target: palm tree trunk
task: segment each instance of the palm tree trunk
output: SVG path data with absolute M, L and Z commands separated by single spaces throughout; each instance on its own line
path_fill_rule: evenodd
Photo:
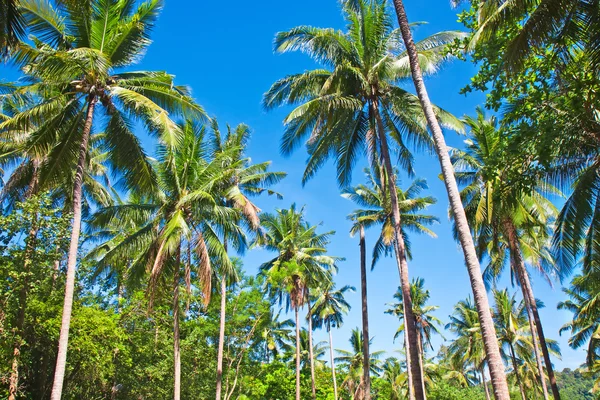
M 308 320 L 308 330 L 309 348 L 309 352 L 311 375 L 311 384 L 312 396 L 313 400 L 316 400 L 316 394 L 315 375 L 314 356 L 313 351 L 312 328 L 312 320 L 311 316 L 312 316 L 310 300 L 309 298 L 307 302 L 308 314 L 307 316 Z
M 179 321 L 180 317 L 179 290 L 180 254 L 178 253 L 174 272 L 173 289 L 173 326 L 174 348 L 174 400 L 180 400 L 181 384 L 181 364 L 180 341 Z
M 367 285 L 366 262 L 366 245 L 364 228 L 361 224 L 360 229 L 360 257 L 361 279 L 362 316 L 363 348 L 363 370 L 364 392 L 364 400 L 370 400 L 371 389 L 370 374 L 370 364 L 369 333 L 368 312 Z
M 397 15 L 402 36 L 406 47 L 415 88 L 431 132 L 440 164 L 459 238 L 465 257 L 466 264 L 479 317 L 484 345 L 489 366 L 492 384 L 496 400 L 510 400 L 508 386 L 487 296 L 475 248 L 462 203 L 448 151 L 442 131 L 437 120 L 424 83 L 418 59 L 418 55 L 402 0 L 393 0 Z
M 483 364 L 480 371 L 480 373 L 482 378 L 482 382 L 484 387 L 486 398 L 486 400 L 490 400 L 490 395 L 486 380 L 485 376 L 485 372 L 483 366 Z
M 421 375 L 423 378 L 423 393 L 425 400 L 426 400 L 425 378 L 423 365 L 424 363 L 424 354 L 422 336 L 420 332 L 418 332 L 417 335 L 419 355 L 419 367 Z
M 296 304 L 295 309 L 296 331 L 296 400 L 300 400 L 300 327 L 299 312 L 299 308 Z
M 540 354 L 538 343 L 539 338 L 537 333 L 535 319 L 533 313 L 532 301 L 529 295 L 530 290 L 535 304 L 535 298 L 531 289 L 525 264 L 520 247 L 516 228 L 512 222 L 508 220 L 503 224 L 508 237 L 513 268 L 514 268 L 522 290 L 530 328 L 539 377 L 545 400 L 549 399 L 544 370 Z M 555 400 L 560 400 L 557 388 L 555 396 Z
M 329 339 L 330 355 L 332 374 L 334 393 L 334 400 L 338 400 L 338 393 L 336 375 L 335 364 L 334 360 L 333 343 L 332 338 L 331 325 L 329 321 L 328 320 L 327 331 L 328 329 Z
M 512 362 L 514 371 L 515 373 L 516 380 L 519 387 L 522 400 L 527 400 L 522 382 L 521 381 L 520 375 L 518 369 L 515 352 L 512 343 L 510 344 L 511 358 Z
M 224 341 L 225 335 L 226 300 L 227 292 L 226 280 L 225 276 L 222 276 L 221 281 L 221 293 L 220 316 L 220 321 L 218 349 L 217 371 L 216 394 L 216 400 L 220 400 L 221 398 L 222 385 L 223 365 Z
M 419 367 L 419 357 L 417 343 L 417 330 L 413 313 L 409 278 L 405 244 L 401 229 L 401 221 L 399 209 L 399 205 L 396 188 L 396 181 L 389 151 L 387 143 L 387 139 L 377 100 L 371 102 L 373 113 L 377 122 L 377 128 L 380 141 L 381 151 L 381 155 L 386 172 L 388 181 L 388 189 L 391 200 L 394 227 L 395 239 L 394 243 L 400 278 L 400 286 L 403 298 L 405 321 L 407 336 L 407 342 L 409 346 L 406 350 L 410 361 L 410 367 L 412 375 L 412 384 L 414 395 L 416 400 L 424 400 L 425 396 L 423 388 L 423 379 Z M 375 94 L 377 89 L 374 89 Z
M 89 139 L 92 127 L 95 105 L 97 101 L 95 95 L 90 95 L 88 99 L 88 105 L 85 123 L 83 129 L 82 136 L 73 187 L 73 223 L 70 242 L 67 265 L 67 272 L 60 334 L 59 339 L 57 359 L 51 396 L 51 400 L 60 400 L 61 398 L 65 374 L 69 333 L 73 303 L 74 295 L 76 266 L 82 214 L 82 197 L 84 172 Z
M 33 254 L 38 231 L 37 218 L 37 214 L 35 214 L 26 244 L 23 265 L 23 280 L 19 295 L 19 309 L 16 324 L 16 333 L 13 348 L 13 358 L 9 380 L 9 393 L 8 400 L 15 400 L 17 395 L 19 384 L 19 366 L 21 347 L 23 340 L 23 330 L 25 318 L 26 306 L 29 289 L 29 275 L 31 267 Z M 33 177 L 30 186 L 26 195 L 26 199 L 30 198 L 37 188 L 37 169 L 38 161 L 34 160 L 34 168 Z
M 412 373 L 410 367 L 410 359 L 407 352 L 408 347 L 408 340 L 407 336 L 406 329 L 404 329 L 404 337 L 405 355 L 405 359 L 407 367 L 407 377 L 408 399 L 410 400 L 414 400 L 414 391 L 411 383 L 412 381 Z M 403 308 L 404 310 L 404 306 L 403 304 Z

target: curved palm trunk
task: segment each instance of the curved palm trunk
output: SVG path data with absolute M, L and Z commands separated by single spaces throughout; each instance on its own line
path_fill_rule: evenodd
M 506 221 L 504 226 L 508 236 L 514 268 L 520 283 L 527 311 L 534 347 L 535 355 L 544 396 L 544 399 L 548 400 L 548 393 L 546 384 L 544 371 L 539 353 L 538 340 L 539 342 L 550 381 L 554 399 L 560 400 L 560 396 L 546 342 L 537 307 L 536 301 L 523 258 L 520 247 L 516 228 L 511 221 Z
M 415 88 L 431 132 L 441 167 L 444 180 L 464 255 L 481 326 L 483 340 L 489 367 L 493 389 L 496 400 L 509 400 L 510 398 L 506 376 L 498 344 L 489 304 L 475 248 L 462 203 L 448 151 L 442 131 L 437 120 L 427 93 L 419 63 L 417 50 L 412 35 L 402 0 L 393 0 L 397 15 L 402 36 L 406 47 Z
M 299 307 L 295 306 L 296 333 L 296 400 L 300 400 L 300 328 L 299 311 Z
M 180 342 L 179 320 L 180 316 L 179 291 L 180 256 L 178 254 L 176 266 L 175 267 L 173 285 L 173 325 L 174 347 L 174 400 L 180 400 L 181 384 L 181 365 Z
M 401 229 L 401 221 L 399 209 L 399 205 L 396 188 L 396 181 L 390 155 L 385 131 L 377 100 L 371 102 L 372 110 L 376 120 L 381 149 L 381 155 L 386 172 L 388 181 L 388 190 L 390 195 L 394 226 L 395 240 L 394 242 L 400 278 L 400 284 L 403 300 L 406 330 L 408 347 L 406 351 L 410 360 L 409 366 L 412 376 L 412 386 L 414 395 L 416 400 L 424 400 L 425 396 L 423 387 L 423 378 L 419 366 L 420 366 L 417 339 L 418 335 L 413 312 L 407 261 L 405 244 Z
M 366 245 L 364 228 L 361 224 L 360 229 L 360 257 L 361 279 L 362 316 L 363 348 L 363 372 L 364 394 L 364 400 L 370 400 L 371 389 L 370 374 L 370 362 L 369 335 L 368 312 L 367 289 L 366 260 Z
M 313 351 L 312 328 L 312 320 L 311 316 L 312 316 L 310 300 L 307 301 L 308 314 L 307 319 L 308 317 L 308 328 L 309 350 L 310 365 L 311 373 L 311 384 L 312 396 L 313 400 L 316 400 L 316 394 L 315 375 L 314 356 Z
M 510 344 L 511 358 L 512 362 L 514 371 L 515 373 L 516 380 L 519 387 L 522 400 L 527 400 L 522 382 L 521 381 L 520 374 L 519 374 L 517 362 L 515 352 L 512 343 Z
M 224 342 L 225 334 L 226 301 L 227 289 L 225 275 L 221 279 L 221 293 L 220 316 L 219 338 L 218 351 L 217 369 L 216 388 L 216 400 L 221 400 L 222 385 L 223 365 Z
M 486 400 L 490 400 L 490 395 L 486 380 L 485 376 L 485 372 L 483 366 L 482 366 L 480 370 L 480 372 L 482 379 L 482 383 L 483 385 L 485 390 Z
M 548 392 L 546 384 L 545 375 L 538 344 L 538 335 L 536 331 L 535 320 L 533 314 L 531 300 L 527 288 L 529 281 L 524 261 L 520 247 L 516 228 L 511 221 L 505 221 L 504 227 L 508 237 L 512 264 L 520 284 L 528 316 L 528 320 L 530 328 L 539 377 L 543 392 L 544 399 L 548 400 Z M 536 302 L 534 297 L 533 302 Z
M 338 393 L 336 375 L 335 364 L 334 359 L 333 344 L 331 328 L 331 325 L 329 321 L 327 327 L 329 338 L 330 358 L 331 364 L 332 374 L 334 393 L 334 400 L 338 400 Z
M 96 99 L 92 94 L 88 99 L 88 105 L 85 123 L 83 129 L 82 136 L 73 187 L 73 222 L 68 255 L 66 282 L 60 334 L 59 339 L 57 359 L 51 396 L 51 400 L 60 400 L 65 376 L 68 341 L 74 295 L 77 255 L 81 225 L 82 211 L 82 201 L 83 179 L 89 140 L 93 121 L 93 115 L 96 103 Z

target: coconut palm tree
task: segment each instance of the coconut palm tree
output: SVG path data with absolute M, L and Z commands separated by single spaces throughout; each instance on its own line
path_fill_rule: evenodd
M 224 152 L 209 158 L 210 153 L 205 138 L 205 128 L 200 124 L 188 121 L 181 124 L 178 128 L 183 134 L 182 143 L 176 152 L 168 145 L 161 145 L 158 150 L 159 158 L 156 169 L 161 192 L 144 202 L 119 205 L 100 210 L 90 222 L 91 227 L 100 227 L 121 222 L 138 221 L 137 229 L 105 253 L 100 262 L 107 263 L 121 260 L 126 254 L 133 255 L 127 274 L 133 282 L 147 278 L 151 305 L 157 289 L 166 276 L 172 276 L 173 282 L 174 385 L 174 400 L 180 399 L 181 360 L 179 338 L 181 268 L 184 268 L 184 284 L 190 291 L 193 262 L 197 263 L 197 283 L 207 305 L 211 294 L 212 262 L 223 265 L 230 269 L 234 268 L 219 235 L 221 231 L 236 232 L 235 238 L 244 237 L 240 225 L 241 214 L 232 208 L 220 206 L 218 199 L 222 194 L 219 190 L 235 168 L 236 164 L 229 164 L 233 155 Z M 223 170 L 223 164 L 232 166 L 231 170 Z M 187 252 L 186 263 L 181 256 Z M 194 254 L 187 249 L 194 248 Z M 235 246 L 238 241 L 232 241 Z
M 270 313 L 268 317 L 265 318 L 264 328 L 262 329 L 261 336 L 265 343 L 265 354 L 267 364 L 270 360 L 270 354 L 275 359 L 283 353 L 289 352 L 291 347 L 289 344 L 292 340 L 291 335 L 294 322 L 292 319 L 280 320 L 281 310 L 279 310 L 276 314 Z
M 313 307 L 312 305 L 313 324 L 315 328 L 320 328 L 325 327 L 329 336 L 329 342 L 330 358 L 334 391 L 334 400 L 338 400 L 338 392 L 336 376 L 334 354 L 333 349 L 332 328 L 339 328 L 343 323 L 343 316 L 348 313 L 351 307 L 344 297 L 346 292 L 355 292 L 355 288 L 347 285 L 335 291 L 335 286 L 332 282 L 328 284 L 316 288 L 313 294 Z
M 303 26 L 276 35 L 275 48 L 278 52 L 303 51 L 325 68 L 288 76 L 276 82 L 265 95 L 264 104 L 267 110 L 285 103 L 296 106 L 285 120 L 286 128 L 281 147 L 283 153 L 288 154 L 309 135 L 307 146 L 309 155 L 303 181 L 312 177 L 331 155 L 336 156 L 338 182 L 343 186 L 349 185 L 353 165 L 362 153 L 368 153 L 371 163 L 378 159 L 385 168 L 390 187 L 396 187 L 389 146 L 397 147 L 403 165 L 411 170 L 411 155 L 405 143 L 412 141 L 424 147 L 430 147 L 431 143 L 421 111 L 415 96 L 397 86 L 398 82 L 409 77 L 406 54 L 400 44 L 398 31 L 393 29 L 386 3 L 380 0 L 358 0 L 343 3 L 342 8 L 347 24 L 347 32 Z M 435 71 L 442 62 L 448 59 L 444 45 L 463 35 L 455 32 L 441 32 L 419 42 L 421 62 L 429 71 Z M 391 197 L 396 251 L 402 267 L 399 272 L 406 300 L 410 301 L 406 251 L 401 234 L 400 213 L 395 192 L 391 191 Z M 450 126 L 460 129 L 460 122 L 440 109 L 436 115 Z M 414 328 L 409 321 L 409 344 L 415 346 L 413 335 Z M 422 387 L 419 371 L 414 369 L 416 386 Z M 418 355 L 409 348 L 408 354 L 417 361 Z M 418 399 L 423 397 L 419 388 Z
M 399 400 L 407 398 L 407 376 L 402 368 L 402 364 L 397 358 L 390 357 L 383 362 L 382 369 L 382 378 L 391 384 L 391 395 L 390 400 Z
M 586 365 L 591 372 L 597 371 L 600 364 L 600 307 L 597 305 L 600 300 L 600 270 L 589 271 L 589 274 L 579 275 L 574 277 L 570 288 L 562 289 L 571 298 L 563 302 L 559 303 L 558 308 L 573 312 L 573 320 L 567 323 L 561 328 L 560 333 L 570 331 L 569 345 L 573 348 L 579 348 L 587 344 L 587 350 Z
M 360 232 L 361 260 L 361 278 L 363 317 L 363 336 L 368 336 L 368 321 L 365 242 L 364 235 L 364 229 L 375 225 L 381 225 L 381 232 L 373 250 L 372 262 L 371 267 L 373 268 L 382 255 L 393 252 L 392 248 L 395 241 L 395 232 L 393 228 L 393 214 L 391 210 L 391 202 L 384 187 L 386 181 L 380 177 L 385 175 L 384 169 L 380 167 L 374 173 L 365 168 L 367 185 L 362 184 L 352 188 L 344 189 L 342 195 L 364 208 L 355 211 L 348 217 L 355 222 L 350 233 Z M 416 180 L 405 192 L 397 187 L 397 196 L 401 213 L 403 239 L 407 249 L 407 256 L 410 257 L 410 242 L 406 231 L 424 232 L 434 237 L 436 235 L 425 226 L 435 223 L 438 219 L 433 216 L 417 213 L 429 205 L 434 204 L 436 200 L 431 197 L 418 197 L 422 190 L 426 188 L 426 183 L 422 180 Z M 363 351 L 365 362 L 364 371 L 368 371 L 368 342 L 363 342 L 366 347 Z M 369 376 L 364 377 L 367 395 L 370 382 Z M 407 368 L 409 381 L 412 382 L 412 374 L 410 368 Z M 397 257 L 396 262 L 401 266 L 401 260 Z M 408 366 L 411 360 L 407 359 Z M 404 341 L 406 346 L 409 341 Z M 412 388 L 408 389 L 412 392 Z
M 493 321 L 476 251 L 461 200 L 457 183 L 453 173 L 453 168 L 441 127 L 430 99 L 423 78 L 423 69 L 420 63 L 418 43 L 414 42 L 407 15 L 404 7 L 403 0 L 393 0 L 394 7 L 397 15 L 401 36 L 405 46 L 413 82 L 434 143 L 434 147 L 439 160 L 443 178 L 448 195 L 450 206 L 456 222 L 458 238 L 464 253 L 466 265 L 481 324 L 482 337 L 485 347 L 495 396 L 497 400 L 509 400 L 510 396 L 507 382 Z
M 346 378 L 342 384 L 342 387 L 346 388 L 350 393 L 351 398 L 358 400 L 364 400 L 368 394 L 365 391 L 364 378 L 365 374 L 363 371 L 364 365 L 362 352 L 364 347 L 362 331 L 358 328 L 354 328 L 349 339 L 351 350 L 343 350 L 335 349 L 339 356 L 335 358 L 335 362 L 345 367 L 348 372 Z M 368 364 L 370 368 L 369 373 L 378 374 L 381 370 L 379 363 L 379 359 L 384 352 L 382 351 L 370 352 L 370 359 Z
M 18 42 L 20 38 L 24 36 L 25 32 L 25 22 L 23 16 L 19 10 L 19 0 L 0 0 L 0 7 L 3 11 L 0 17 L 0 53 L 3 57 L 8 53 L 10 48 L 15 46 Z
M 297 210 L 294 203 L 288 210 L 277 209 L 275 214 L 266 213 L 261 215 L 261 221 L 264 232 L 256 238 L 256 243 L 272 251 L 277 252 L 277 256 L 261 265 L 260 272 L 265 275 L 267 290 L 273 302 L 281 304 L 285 302 L 286 310 L 294 309 L 296 328 L 296 400 L 300 400 L 300 328 L 299 309 L 305 305 L 308 298 L 308 291 L 311 286 L 331 281 L 331 275 L 335 270 L 335 263 L 339 258 L 326 255 L 326 248 L 331 236 L 334 232 L 316 233 L 317 226 L 309 224 L 305 219 L 303 209 Z
M 554 262 L 549 248 L 550 226 L 557 213 L 556 207 L 543 195 L 558 192 L 545 182 L 538 182 L 531 188 L 523 183 L 523 166 L 506 162 L 507 136 L 499 130 L 494 116 L 486 120 L 483 110 L 477 109 L 477 118 L 465 117 L 465 122 L 471 132 L 465 149 L 454 149 L 451 154 L 457 177 L 465 187 L 461 192 L 467 218 L 474 236 L 480 259 L 490 258 L 484 272 L 484 278 L 489 281 L 495 280 L 499 277 L 506 265 L 510 265 L 511 273 L 520 284 L 525 301 L 537 364 L 544 397 L 549 398 L 541 358 L 543 354 L 554 397 L 559 398 L 558 389 L 531 283 L 527 264 L 550 279 L 555 278 L 563 279 L 571 270 L 567 268 L 560 268 Z
M 429 291 L 424 289 L 424 280 L 421 278 L 414 278 L 411 284 L 411 293 L 413 313 L 418 331 L 417 341 L 419 354 L 419 367 L 423 376 L 425 376 L 423 369 L 425 361 L 424 345 L 428 345 L 432 350 L 431 339 L 432 332 L 433 333 L 442 335 L 438 328 L 441 324 L 440 320 L 431 313 L 438 309 L 438 306 L 428 306 L 427 303 L 430 297 Z M 401 334 L 405 332 L 404 315 L 405 306 L 403 302 L 402 292 L 399 288 L 394 297 L 399 302 L 387 305 L 393 307 L 385 312 L 396 316 L 400 319 L 401 324 L 396 333 L 394 339 L 398 338 Z
M 478 372 L 486 394 L 486 400 L 490 399 L 489 389 L 486 382 L 485 373 L 486 358 L 481 337 L 481 330 L 476 307 L 469 296 L 467 299 L 459 301 L 454 307 L 454 312 L 450 317 L 450 321 L 445 327 L 457 336 L 447 349 L 446 356 L 460 358 L 472 365 L 474 369 Z
M 269 162 L 255 164 L 246 156 L 247 146 L 250 135 L 250 128 L 244 124 L 239 124 L 234 130 L 227 124 L 227 130 L 224 134 L 220 131 L 217 120 L 213 118 L 212 123 L 211 151 L 216 155 L 223 154 L 230 154 L 223 159 L 229 162 L 221 166 L 225 169 L 230 169 L 231 173 L 228 180 L 224 181 L 222 190 L 224 194 L 221 200 L 221 205 L 238 209 L 243 217 L 244 227 L 251 231 L 257 231 L 260 225 L 259 218 L 259 208 L 248 198 L 263 193 L 274 194 L 281 198 L 280 194 L 269 189 L 269 187 L 277 183 L 287 175 L 283 172 L 268 172 Z M 224 343 L 226 313 L 227 282 L 232 283 L 238 280 L 234 270 L 228 270 L 224 265 L 219 267 L 221 296 L 220 323 L 217 362 L 216 400 L 220 400 L 222 388 Z M 223 231 L 223 244 L 227 250 L 227 242 L 236 232 Z M 246 241 L 244 237 L 237 237 L 238 251 L 244 251 Z M 232 165 L 237 167 L 232 169 Z
M 182 135 L 168 113 L 200 117 L 204 115 L 203 110 L 192 101 L 187 88 L 174 85 L 172 76 L 162 72 L 124 72 L 128 66 L 139 59 L 150 43 L 149 35 L 162 5 L 160 0 L 152 0 L 139 3 L 94 1 L 69 1 L 56 8 L 49 2 L 36 1 L 26 2 L 20 5 L 30 30 L 37 34 L 36 47 L 20 44 L 14 55 L 15 62 L 24 66 L 29 79 L 18 91 L 26 94 L 47 93 L 43 101 L 21 112 L 0 125 L 0 129 L 25 128 L 30 125 L 37 125 L 36 132 L 32 134 L 27 147 L 30 152 L 48 153 L 49 148 L 47 174 L 40 177 L 40 181 L 50 182 L 60 175 L 72 170 L 75 164 L 73 187 L 73 228 L 67 264 L 67 280 L 54 382 L 51 399 L 60 400 L 64 379 L 69 331 L 74 290 L 76 262 L 81 224 L 82 185 L 90 136 L 94 130 L 103 131 L 114 170 L 122 173 L 124 185 L 130 189 L 152 188 L 156 179 L 145 154 L 132 130 L 133 120 L 141 121 L 149 132 L 159 136 L 166 145 L 174 148 L 180 141 Z M 102 109 L 106 115 L 104 127 L 96 126 L 94 117 Z

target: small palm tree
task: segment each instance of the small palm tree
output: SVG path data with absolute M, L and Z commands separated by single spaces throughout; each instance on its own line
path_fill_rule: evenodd
M 333 349 L 332 328 L 339 328 L 343 323 L 343 316 L 348 313 L 351 307 L 344 297 L 346 292 L 354 292 L 355 288 L 347 285 L 336 291 L 333 282 L 316 288 L 313 294 L 313 301 L 312 312 L 315 328 L 325 327 L 329 336 L 329 342 L 330 358 L 334 391 L 334 400 L 338 400 L 338 392 Z
M 261 336 L 265 343 L 265 355 L 267 363 L 270 361 L 270 357 L 272 354 L 274 360 L 283 353 L 289 352 L 291 347 L 289 344 L 292 340 L 292 328 L 294 324 L 293 320 L 289 319 L 283 320 L 280 319 L 281 311 L 280 309 L 277 314 L 269 313 L 268 317 L 265 317 L 264 327 L 262 330 Z
M 335 361 L 346 368 L 348 372 L 342 386 L 350 392 L 350 396 L 356 400 L 364 400 L 370 395 L 365 392 L 364 375 L 363 369 L 364 365 L 363 360 L 363 338 L 362 331 L 358 328 L 352 329 L 352 332 L 349 340 L 351 351 L 335 349 L 338 354 Z M 370 369 L 369 373 L 378 374 L 381 370 L 379 363 L 379 359 L 384 352 L 382 351 L 370 352 L 370 358 L 369 363 Z
M 387 358 L 382 365 L 382 378 L 391 384 L 391 395 L 390 400 L 399 400 L 407 398 L 408 389 L 407 386 L 407 376 L 403 369 L 402 364 L 397 358 Z
M 430 297 L 429 291 L 424 289 L 424 280 L 421 278 L 415 278 L 411 284 L 411 294 L 413 301 L 412 305 L 413 309 L 413 314 L 418 331 L 417 341 L 420 360 L 420 367 L 422 375 L 425 376 L 423 369 L 425 360 L 424 346 L 428 345 L 432 350 L 431 337 L 433 333 L 442 335 L 439 329 L 441 321 L 436 317 L 432 313 L 440 307 L 436 306 L 429 306 L 427 303 Z M 396 333 L 394 339 L 398 338 L 401 334 L 405 332 L 405 326 L 403 322 L 405 318 L 402 292 L 399 288 L 394 297 L 399 302 L 387 305 L 393 307 L 385 312 L 396 316 L 400 319 L 401 324 Z
M 275 214 L 261 214 L 261 220 L 264 232 L 256 238 L 256 243 L 263 246 L 267 249 L 278 253 L 276 257 L 261 265 L 260 270 L 266 277 L 267 291 L 273 302 L 285 305 L 287 310 L 293 309 L 295 313 L 296 331 L 296 400 L 300 400 L 300 327 L 299 310 L 307 303 L 309 287 L 331 281 L 331 274 L 335 269 L 335 263 L 339 258 L 326 255 L 326 249 L 330 236 L 335 232 L 316 233 L 317 226 L 311 225 L 305 221 L 303 209 L 297 210 L 294 204 L 288 210 L 277 210 Z

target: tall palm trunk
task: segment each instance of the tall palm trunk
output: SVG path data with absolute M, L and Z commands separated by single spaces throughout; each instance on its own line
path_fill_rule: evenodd
M 503 224 L 508 237 L 509 245 L 513 268 L 514 268 L 521 287 L 528 316 L 528 320 L 532 337 L 532 341 L 538 370 L 539 377 L 543 392 L 544 399 L 548 400 L 548 392 L 546 384 L 545 375 L 540 354 L 540 350 L 538 344 L 538 335 L 536 331 L 535 321 L 528 292 L 526 287 L 529 282 L 528 276 L 526 285 L 525 280 L 527 272 L 521 251 L 516 228 L 512 222 L 508 220 Z M 535 297 L 533 301 L 535 302 Z
M 396 11 L 401 32 L 408 56 L 414 84 L 434 141 L 448 195 L 451 208 L 455 221 L 461 245 L 463 250 L 481 326 L 482 335 L 490 372 L 493 389 L 496 400 L 510 400 L 508 386 L 487 296 L 475 248 L 462 203 L 448 151 L 442 131 L 437 120 L 427 93 L 419 63 L 418 53 L 414 42 L 402 0 L 393 0 Z
M 60 400 L 65 376 L 68 342 L 75 287 L 75 278 L 78 246 L 81 227 L 83 179 L 86 162 L 86 156 L 88 149 L 88 144 L 92 127 L 94 110 L 97 99 L 94 95 L 90 95 L 88 99 L 88 105 L 85 123 L 83 129 L 82 136 L 73 187 L 73 222 L 68 255 L 64 301 L 62 315 L 61 328 L 59 338 L 57 359 L 51 396 L 51 400 Z
M 518 367 L 515 352 L 512 343 L 510 345 L 511 358 L 515 375 L 522 399 L 523 400 L 527 400 L 524 389 L 518 369 Z
M 220 320 L 218 352 L 217 368 L 216 389 L 216 400 L 221 400 L 222 385 L 223 365 L 224 342 L 225 336 L 226 301 L 227 291 L 226 279 L 224 275 L 221 278 L 221 293 L 220 316 Z
M 419 353 L 419 367 L 421 375 L 423 378 L 423 392 L 424 398 L 425 400 L 427 399 L 426 394 L 425 383 L 424 366 L 423 368 L 424 361 L 424 357 L 423 342 L 421 332 L 417 332 L 417 338 L 418 344 L 417 342 Z
M 178 254 L 174 272 L 173 289 L 173 322 L 174 352 L 174 400 L 180 400 L 181 384 L 181 364 L 180 341 L 179 321 L 180 317 L 179 291 L 180 271 L 180 255 L 178 251 Z
M 315 375 L 314 356 L 313 351 L 312 328 L 312 316 L 310 300 L 309 298 L 307 302 L 308 313 L 307 317 L 308 321 L 308 332 L 309 348 L 309 352 L 311 375 L 311 384 L 312 396 L 313 400 L 316 400 L 316 392 Z
M 331 328 L 331 324 L 328 320 L 327 327 L 327 328 L 329 336 L 329 343 L 330 357 L 332 373 L 333 384 L 334 392 L 334 400 L 338 400 L 338 393 L 336 375 L 335 364 L 334 359 L 333 344 Z
M 414 394 L 416 400 L 424 400 L 425 396 L 423 386 L 423 379 L 419 367 L 419 358 L 417 342 L 417 335 L 418 335 L 413 312 L 405 244 L 401 229 L 401 221 L 396 186 L 396 181 L 389 151 L 386 134 L 381 116 L 377 99 L 371 101 L 372 111 L 377 123 L 377 127 L 381 150 L 381 156 L 387 176 L 388 182 L 387 188 L 390 194 L 394 226 L 394 234 L 395 238 L 394 243 L 400 278 L 400 285 L 403 298 L 406 331 L 408 347 L 406 351 L 410 360 L 410 366 L 412 377 L 412 386 Z M 377 93 L 377 88 L 373 88 L 373 92 Z
M 485 375 L 483 364 L 482 365 L 480 371 L 480 372 L 482 379 L 482 383 L 484 387 L 486 398 L 486 400 L 490 400 L 490 395 L 486 380 Z
M 414 393 L 413 388 L 411 383 L 412 381 L 412 373 L 410 367 L 410 359 L 407 352 L 408 347 L 408 342 L 406 328 L 404 331 L 404 337 L 405 355 L 405 359 L 407 371 L 407 378 L 408 386 L 407 384 L 408 392 L 408 399 L 410 400 L 414 400 Z
M 364 394 L 364 400 L 370 400 L 371 389 L 370 374 L 370 352 L 368 314 L 367 287 L 366 262 L 366 247 L 364 227 L 361 224 L 360 229 L 360 257 L 361 279 L 362 316 L 363 348 L 363 372 Z
M 23 330 L 25 318 L 27 300 L 29 289 L 29 275 L 31 268 L 33 253 L 34 253 L 37 236 L 39 230 L 37 218 L 37 213 L 35 214 L 26 242 L 26 246 L 23 263 L 23 279 L 19 294 L 19 309 L 16 324 L 16 333 L 13 348 L 13 358 L 9 383 L 9 393 L 8 400 L 15 400 L 17 395 L 19 384 L 19 366 L 21 350 L 21 346 L 23 341 Z M 38 170 L 39 162 L 37 159 L 33 159 L 33 175 L 28 189 L 24 199 L 29 199 L 37 190 L 39 178 Z
M 300 328 L 299 311 L 299 307 L 297 304 L 295 307 L 296 335 L 296 400 L 300 400 Z
M 523 294 L 523 296 L 527 310 L 534 347 L 535 354 L 544 395 L 544 399 L 548 400 L 548 394 L 542 362 L 540 358 L 537 339 L 539 341 L 549 379 L 551 384 L 552 393 L 555 400 L 560 400 L 560 395 L 553 370 L 546 341 L 538 311 L 536 302 L 520 247 L 516 228 L 511 221 L 506 221 L 505 227 L 509 241 L 509 245 L 511 249 L 511 254 L 516 272 Z

